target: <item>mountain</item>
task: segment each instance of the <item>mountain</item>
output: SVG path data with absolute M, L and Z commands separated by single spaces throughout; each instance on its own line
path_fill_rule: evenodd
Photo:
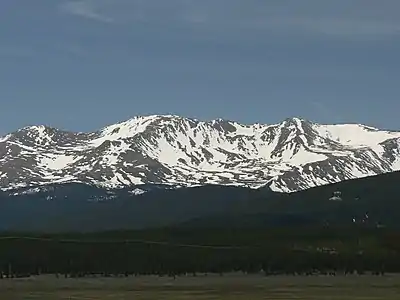
M 267 188 L 254 189 L 242 187 L 208 185 L 176 189 L 163 186 L 145 185 L 138 188 L 107 189 L 78 183 L 69 183 L 50 185 L 34 191 L 29 188 L 0 192 L 0 230 L 53 232 L 58 231 L 93 231 L 165 227 L 192 228 L 242 228 L 289 227 L 312 226 L 316 228 L 327 225 L 376 227 L 380 224 L 390 228 L 400 228 L 400 172 L 393 172 L 384 174 L 330 184 L 292 193 L 282 193 L 274 192 Z
M 205 122 L 192 119 L 166 115 L 138 117 L 89 133 L 75 133 L 44 126 L 32 126 L 23 128 L 0 139 L 0 189 L 7 190 L 61 183 L 82 183 L 112 189 L 156 184 L 174 187 L 196 186 L 208 184 L 238 186 L 256 188 L 267 186 L 277 192 L 293 192 L 340 181 L 400 170 L 400 132 L 386 131 L 358 124 L 323 125 L 297 118 L 287 119 L 278 124 L 268 125 L 259 124 L 247 125 L 221 119 Z
M 288 227 L 311 226 L 316 228 L 329 225 L 343 227 L 353 226 L 374 228 L 379 227 L 400 228 L 400 184 L 400 172 L 393 172 L 374 176 L 344 181 L 337 183 L 321 186 L 293 193 L 277 193 L 266 195 L 253 195 L 253 197 L 263 197 L 264 201 L 261 205 L 252 198 L 253 203 L 258 203 L 251 209 L 251 205 L 240 211 L 228 211 L 218 214 L 213 214 L 176 224 L 177 227 L 188 228 L 239 228 Z
M 93 231 L 119 229 L 136 229 L 165 226 L 211 215 L 226 213 L 236 213 L 248 208 L 260 211 L 265 204 L 265 199 L 275 194 L 268 189 L 253 189 L 242 187 L 208 185 L 188 188 L 170 189 L 160 186 L 141 186 L 142 193 L 129 188 L 108 190 L 103 188 L 75 183 L 66 183 L 62 184 L 50 185 L 33 191 L 29 188 L 10 191 L 4 191 L 0 193 L 0 230 L 41 231 Z

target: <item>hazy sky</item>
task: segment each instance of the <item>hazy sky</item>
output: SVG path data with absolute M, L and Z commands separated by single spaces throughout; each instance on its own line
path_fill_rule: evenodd
M 0 134 L 31 124 L 45 124 L 71 130 L 88 131 L 138 115 L 159 114 L 174 114 L 201 119 L 227 118 L 247 123 L 273 123 L 294 115 L 324 123 L 359 122 L 374 126 L 400 130 L 400 0 L 148 0 L 0 0 Z

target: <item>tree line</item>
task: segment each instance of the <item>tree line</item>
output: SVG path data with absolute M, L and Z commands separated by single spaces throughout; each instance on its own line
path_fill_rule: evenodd
M 333 275 L 340 273 L 347 274 L 371 272 L 377 274 L 400 271 L 400 232 L 382 229 L 338 228 L 281 228 L 281 229 L 161 229 L 154 230 L 102 232 L 82 234 L 70 233 L 45 235 L 13 233 L 3 233 L 0 237 L 0 278 L 18 277 L 42 274 L 53 274 L 66 277 L 155 275 L 164 276 L 177 276 L 186 275 L 197 276 L 213 273 L 222 275 L 229 272 L 260 273 L 267 275 L 287 274 L 298 275 L 328 274 Z

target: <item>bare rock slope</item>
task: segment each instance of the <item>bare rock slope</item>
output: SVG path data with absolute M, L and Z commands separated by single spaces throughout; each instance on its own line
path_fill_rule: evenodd
M 268 125 L 259 124 L 245 125 L 233 121 L 217 120 L 206 122 L 175 116 L 147 116 L 134 118 L 124 122 L 106 127 L 94 133 L 81 133 L 67 132 L 44 126 L 27 127 L 0 138 L 0 189 L 5 190 L 27 187 L 36 187 L 55 183 L 78 182 L 113 188 L 150 184 L 163 184 L 175 187 L 211 184 L 246 186 L 253 188 L 269 185 L 273 191 L 292 192 L 330 183 L 400 170 L 400 132 L 385 131 L 357 124 L 323 125 L 297 118 L 287 119 L 278 124 Z

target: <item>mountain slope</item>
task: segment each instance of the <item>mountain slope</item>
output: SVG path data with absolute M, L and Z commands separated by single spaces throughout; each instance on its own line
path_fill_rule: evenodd
M 9 191 L 0 193 L 0 230 L 41 231 L 90 231 L 120 229 L 133 229 L 164 226 L 178 223 L 215 214 L 243 211 L 247 206 L 257 210 L 265 204 L 264 198 L 276 194 L 267 189 L 253 189 L 229 186 L 206 186 L 176 189 L 154 188 L 154 186 L 141 186 L 142 191 L 147 189 L 147 193 L 133 193 L 131 189 L 110 190 L 76 183 L 49 185 L 34 192 Z
M 155 188 L 151 185 L 139 187 L 146 193 L 137 193 L 138 188 L 131 188 L 112 190 L 81 184 L 66 184 L 50 185 L 33 192 L 25 188 L 24 192 L 6 191 L 0 192 L 0 230 L 21 231 L 90 231 L 149 228 L 170 226 L 175 227 L 253 228 L 313 226 L 318 228 L 327 224 L 339 226 L 363 226 L 376 227 L 379 223 L 390 228 L 400 228 L 400 203 L 399 199 L 400 189 L 400 171 L 360 179 L 350 180 L 317 187 L 293 193 L 281 193 L 273 192 L 268 189 L 256 189 L 228 186 L 204 186 L 191 188 L 167 189 L 161 186 Z M 339 191 L 342 201 L 332 201 L 332 196 Z
M 253 203 L 258 203 L 253 207 L 249 207 L 239 212 L 226 211 L 226 212 L 193 219 L 176 225 L 177 227 L 214 228 L 242 228 L 251 227 L 255 228 L 276 227 L 310 226 L 317 227 L 325 226 L 354 227 L 377 227 L 400 228 L 400 184 L 400 171 L 370 177 L 345 181 L 333 184 L 321 186 L 290 194 L 282 193 L 276 193 L 268 195 L 252 195 L 264 198 L 264 203 L 252 198 Z M 333 199 L 333 195 L 340 193 L 339 201 Z
M 74 133 L 43 126 L 27 127 L 0 138 L 0 188 L 4 190 L 25 187 L 70 182 L 85 183 L 110 188 L 116 188 L 146 184 L 161 184 L 175 186 L 192 186 L 208 184 L 234 185 L 254 188 L 269 186 L 274 191 L 291 192 L 340 181 L 400 170 L 400 132 L 381 131 L 377 129 L 357 124 L 331 125 L 321 125 L 297 118 L 287 119 L 276 125 L 244 125 L 233 121 L 217 120 L 206 122 L 175 116 L 148 116 L 134 118 L 124 122 L 106 127 L 94 133 Z

